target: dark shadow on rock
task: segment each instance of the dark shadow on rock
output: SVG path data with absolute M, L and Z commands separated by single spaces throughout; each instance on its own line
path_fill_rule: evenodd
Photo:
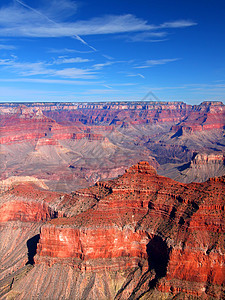
M 183 131 L 181 126 L 173 136 L 171 136 L 171 139 L 182 136 L 183 135 Z
M 178 224 L 180 225 L 184 225 L 185 221 L 183 217 L 180 217 Z
M 177 209 L 174 207 L 173 207 L 169 217 L 171 218 L 169 219 L 174 219 L 176 214 Z
M 178 167 L 177 166 L 177 170 L 181 172 L 189 168 L 190 168 L 191 162 L 187 162 L 189 163 L 186 163 Z
M 38 234 L 34 236 L 27 241 L 28 255 L 28 262 L 25 264 L 29 264 L 33 265 L 34 263 L 34 257 L 36 253 L 37 249 L 37 243 L 38 243 L 40 238 L 40 234 Z
M 154 236 L 147 245 L 147 249 L 146 249 L 148 256 L 148 260 L 149 268 L 150 270 L 154 269 L 156 274 L 155 278 L 150 282 L 150 289 L 155 287 L 159 279 L 165 276 L 167 272 L 167 267 L 169 259 L 169 254 L 170 250 L 167 245 L 167 244 L 162 238 L 158 236 Z

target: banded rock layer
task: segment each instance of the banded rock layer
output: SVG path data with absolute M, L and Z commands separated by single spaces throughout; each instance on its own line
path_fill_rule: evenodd
M 211 179 L 203 183 L 182 184 L 165 177 L 159 176 L 154 169 L 146 162 L 141 162 L 127 170 L 125 174 L 116 179 L 105 182 L 100 182 L 90 189 L 78 191 L 76 197 L 83 197 L 84 202 L 89 200 L 89 208 L 80 213 L 71 209 L 72 205 L 70 200 L 67 211 L 66 205 L 59 204 L 59 211 L 63 209 L 65 217 L 54 218 L 41 227 L 40 239 L 37 246 L 37 254 L 34 258 L 35 266 L 22 281 L 14 285 L 8 296 L 16 295 L 17 299 L 27 298 L 48 299 L 63 297 L 67 299 L 140 299 L 171 299 L 175 296 L 179 298 L 204 299 L 222 299 L 224 295 L 225 273 L 225 249 L 224 238 L 225 220 L 224 216 L 225 184 L 225 177 Z M 33 285 L 34 289 L 29 291 L 28 287 Z

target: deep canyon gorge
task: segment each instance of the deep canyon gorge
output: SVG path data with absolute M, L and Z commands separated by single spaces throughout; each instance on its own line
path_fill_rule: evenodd
M 0 103 L 0 110 L 0 258 L 1 262 L 0 277 L 0 299 L 223 299 L 225 295 L 224 287 L 225 281 L 225 219 L 224 212 L 225 190 L 225 107 L 222 102 L 204 102 L 198 105 L 189 105 L 182 102 L 145 102 L 62 103 Z

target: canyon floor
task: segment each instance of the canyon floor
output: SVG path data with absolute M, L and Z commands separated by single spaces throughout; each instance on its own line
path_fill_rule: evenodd
M 204 102 L 199 105 L 191 106 L 181 102 L 113 102 L 109 103 L 52 103 L 0 104 L 0 258 L 1 262 L 0 277 L 0 299 L 223 299 L 225 278 L 224 246 L 225 120 L 225 106 L 220 102 Z

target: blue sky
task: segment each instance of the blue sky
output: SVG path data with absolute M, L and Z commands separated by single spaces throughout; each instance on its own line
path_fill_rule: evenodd
M 0 102 L 17 101 L 75 101 L 142 100 L 150 90 L 161 100 L 178 100 L 193 104 L 197 104 L 205 100 L 225 100 L 225 0 L 122 0 L 118 1 L 88 0 L 1 0 L 0 5 Z M 155 99 L 149 96 L 149 100 Z

